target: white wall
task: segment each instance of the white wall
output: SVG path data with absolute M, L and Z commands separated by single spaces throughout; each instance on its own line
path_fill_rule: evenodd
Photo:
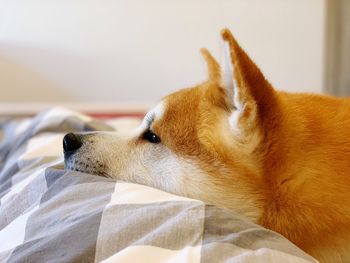
M 151 0 L 0 0 L 0 101 L 83 101 L 124 102 L 133 101 L 152 102 L 174 90 L 200 82 L 205 79 L 205 66 L 199 54 L 199 48 L 207 46 L 218 58 L 220 54 L 220 28 L 229 27 L 241 44 L 262 69 L 275 87 L 285 90 L 318 92 L 322 91 L 323 69 L 324 26 L 325 0 L 222 0 L 218 1 L 206 0 L 181 0 L 175 1 Z

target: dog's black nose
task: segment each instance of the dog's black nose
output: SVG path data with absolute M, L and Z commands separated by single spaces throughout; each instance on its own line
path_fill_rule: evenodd
M 65 135 L 63 139 L 63 148 L 65 153 L 70 152 L 72 153 L 73 152 L 79 149 L 82 145 L 82 143 L 79 136 L 78 136 L 73 133 L 69 133 Z

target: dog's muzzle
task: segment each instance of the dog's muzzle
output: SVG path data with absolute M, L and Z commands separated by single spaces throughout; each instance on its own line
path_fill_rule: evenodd
M 64 154 L 65 158 L 67 158 L 79 149 L 82 145 L 81 137 L 80 136 L 73 133 L 69 133 L 65 135 L 63 139 L 63 146 Z

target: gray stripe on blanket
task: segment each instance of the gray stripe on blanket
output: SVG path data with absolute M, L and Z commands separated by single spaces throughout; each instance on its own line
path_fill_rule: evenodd
M 45 176 L 45 170 L 41 174 L 36 177 L 33 181 L 23 188 L 23 190 L 16 194 L 2 206 L 0 208 L 0 214 L 5 216 L 0 217 L 0 230 L 5 227 L 15 219 L 26 212 L 29 209 L 39 204 L 42 196 L 47 189 L 46 181 Z M 29 177 L 31 172 L 24 173 L 25 176 Z
M 86 214 L 76 222 L 71 222 L 70 224 L 66 224 L 58 231 L 48 229 L 47 224 L 44 228 L 41 236 L 38 232 L 36 237 L 32 239 L 27 239 L 24 244 L 17 247 L 7 261 L 7 263 L 24 262 L 32 263 L 65 262 L 78 262 L 85 263 L 94 262 L 95 256 L 95 252 L 96 240 L 102 214 L 102 210 Z M 31 220 L 29 224 L 34 223 Z M 34 219 L 38 217 L 33 217 Z
M 29 217 L 26 225 L 24 243 L 16 247 L 8 261 L 9 262 L 85 262 L 94 262 L 95 258 L 95 248 L 103 210 L 106 204 L 110 201 L 111 195 L 114 191 L 115 185 L 110 179 L 95 176 L 76 172 L 60 170 L 48 170 L 44 178 L 50 178 L 48 185 L 51 185 L 41 199 L 40 208 Z M 94 193 L 94 198 L 91 200 L 91 193 Z
M 163 202 L 139 204 L 122 204 L 114 205 L 105 210 L 103 214 L 96 252 L 96 261 L 98 262 L 107 258 L 127 247 L 137 245 L 148 245 L 173 250 L 181 250 L 188 246 L 195 246 L 200 245 L 203 230 L 204 204 L 200 202 L 192 201 L 174 201 L 172 202 Z
M 0 174 L 0 198 L 1 198 L 10 191 L 10 190 L 12 186 L 12 179 L 13 175 L 17 173 L 19 170 L 19 168 L 17 162 L 13 162 L 13 163 L 9 165 L 5 165 Z M 1 206 L 1 202 L 0 204 Z
M 211 205 L 206 205 L 205 214 L 205 219 L 201 257 L 201 263 L 218 262 L 223 262 L 232 257 L 232 259 L 237 252 L 236 247 L 252 250 L 257 250 L 261 248 L 268 248 L 279 251 L 312 261 L 311 257 L 289 242 L 279 234 L 266 229 L 249 222 L 245 219 L 241 218 L 237 215 L 233 216 L 231 212 L 219 208 Z M 217 253 L 218 248 L 223 251 L 226 253 Z
M 15 133 L 17 122 L 9 120 L 0 120 L 0 130 L 1 134 L 0 143 L 0 172 L 7 158 L 7 156 L 11 149 L 15 140 Z

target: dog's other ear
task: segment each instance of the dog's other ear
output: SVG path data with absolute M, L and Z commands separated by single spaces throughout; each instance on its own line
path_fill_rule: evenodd
M 221 70 L 220 66 L 213 56 L 210 53 L 207 49 L 203 48 L 199 51 L 201 51 L 202 55 L 205 60 L 207 64 L 209 78 L 210 79 L 208 80 L 216 83 L 220 83 L 221 81 Z
M 223 29 L 221 33 L 224 41 L 224 52 L 225 54 L 224 71 L 222 79 L 222 84 L 225 90 L 227 103 L 232 112 L 232 114 L 229 121 L 232 128 L 238 132 L 248 132 L 253 130 L 267 118 L 271 117 L 270 114 L 274 109 L 275 99 L 275 94 L 274 90 L 270 84 L 265 78 L 259 69 L 239 45 L 228 29 Z

